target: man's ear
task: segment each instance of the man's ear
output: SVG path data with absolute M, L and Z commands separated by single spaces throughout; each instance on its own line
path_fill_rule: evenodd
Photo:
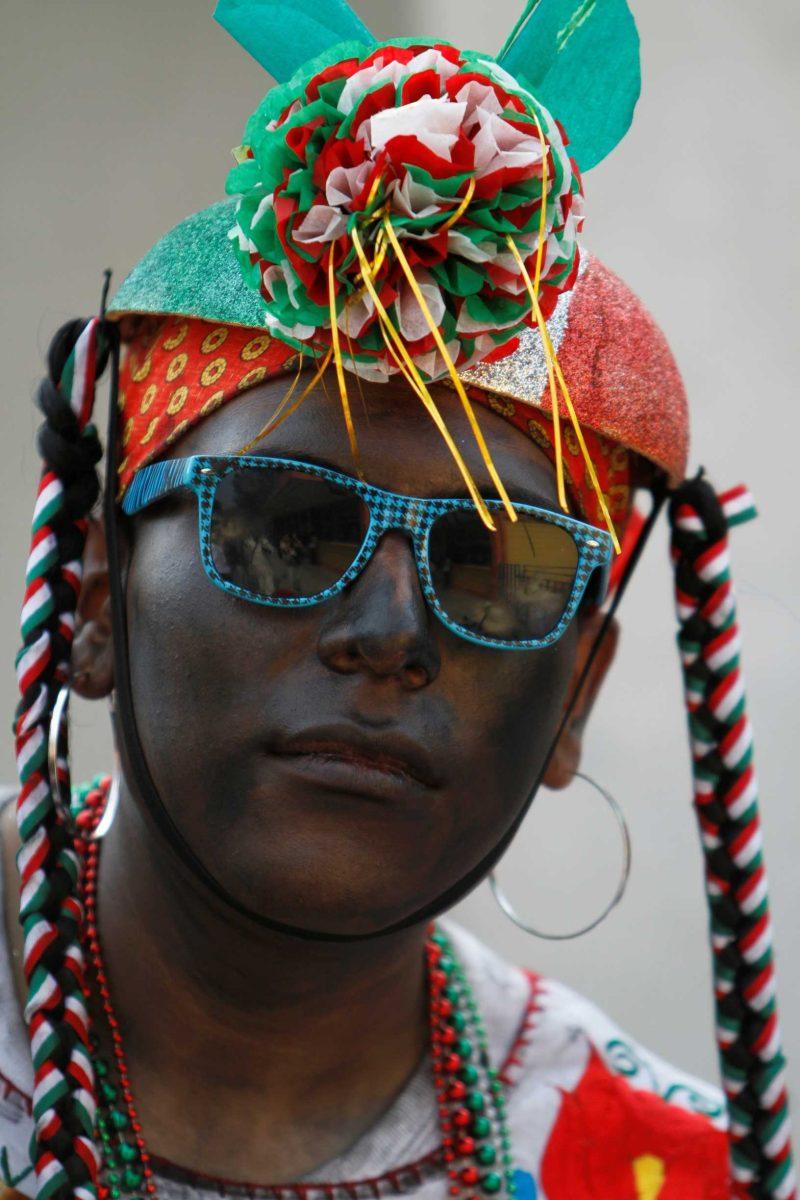
M 77 694 L 88 699 L 99 699 L 109 695 L 114 687 L 112 629 L 105 527 L 101 517 L 93 515 L 89 517 L 87 538 L 83 561 L 83 575 L 76 613 L 76 625 L 71 664 L 71 685 Z
M 616 653 L 619 636 L 619 626 L 616 620 L 612 620 L 600 644 L 586 680 L 552 755 L 543 779 L 544 785 L 554 790 L 564 788 L 570 784 L 580 764 L 583 733 L 597 696 Z M 575 664 L 566 695 L 565 706 L 570 702 L 575 686 L 583 671 L 592 647 L 604 622 L 604 616 L 600 611 L 581 618 Z

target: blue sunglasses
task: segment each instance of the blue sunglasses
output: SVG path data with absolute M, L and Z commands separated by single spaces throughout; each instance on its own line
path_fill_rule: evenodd
M 122 511 L 131 516 L 183 488 L 192 490 L 198 498 L 200 550 L 204 569 L 214 584 L 242 600 L 278 608 L 302 608 L 329 600 L 354 581 L 369 562 L 382 536 L 390 530 L 404 530 L 412 542 L 418 574 L 428 604 L 448 629 L 473 643 L 498 649 L 521 650 L 545 648 L 560 639 L 586 594 L 598 605 L 606 596 L 614 546 L 609 534 L 559 512 L 525 504 L 515 504 L 518 521 L 510 522 L 500 501 L 486 500 L 497 528 L 493 533 L 484 525 L 471 499 L 419 498 L 387 491 L 323 466 L 287 458 L 227 455 L 166 460 L 138 470 L 123 500 Z

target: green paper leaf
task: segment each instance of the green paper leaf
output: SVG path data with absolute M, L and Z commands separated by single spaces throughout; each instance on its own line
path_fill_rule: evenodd
M 470 265 L 463 260 L 451 255 L 442 263 L 436 264 L 430 268 L 430 273 L 444 291 L 461 297 L 480 293 L 485 283 L 484 273 Z
M 215 18 L 239 44 L 279 82 L 287 81 L 299 67 L 335 44 L 349 40 L 359 41 L 370 47 L 375 45 L 375 40 L 367 28 L 344 0 L 218 0 L 214 14 Z
M 528 0 L 526 8 L 498 58 L 501 66 L 522 82 L 565 128 L 570 141 L 570 150 L 583 172 L 596 165 L 615 147 L 629 128 L 640 91 L 639 39 L 634 19 L 625 0 Z

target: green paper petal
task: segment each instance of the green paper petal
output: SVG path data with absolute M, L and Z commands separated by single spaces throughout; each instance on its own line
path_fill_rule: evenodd
M 429 272 L 446 293 L 451 293 L 462 297 L 479 293 L 485 284 L 484 274 L 463 260 L 451 255 L 443 262 L 432 266 Z
M 634 19 L 625 0 L 529 0 L 526 9 L 498 58 L 502 66 L 532 91 L 566 129 L 572 153 L 583 172 L 596 165 L 615 147 L 629 128 L 640 91 L 639 39 Z
M 370 47 L 376 42 L 368 29 L 344 0 L 219 0 L 213 16 L 241 46 L 249 53 L 279 82 L 287 80 L 308 61 L 338 43 L 349 40 L 359 41 Z

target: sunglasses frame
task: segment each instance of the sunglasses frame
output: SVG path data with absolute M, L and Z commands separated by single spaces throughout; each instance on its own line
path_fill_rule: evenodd
M 333 598 L 358 577 L 372 557 L 381 537 L 390 530 L 404 530 L 412 542 L 417 570 L 426 601 L 442 623 L 456 635 L 478 645 L 505 650 L 529 650 L 546 648 L 559 640 L 575 616 L 591 579 L 600 572 L 594 600 L 598 607 L 606 597 L 614 548 L 610 534 L 562 513 L 523 503 L 514 503 L 515 511 L 564 528 L 573 538 L 579 555 L 570 599 L 557 625 L 543 638 L 510 641 L 473 632 L 450 618 L 439 602 L 430 573 L 428 552 L 430 531 L 437 518 L 449 512 L 475 508 L 472 499 L 442 498 L 420 498 L 384 490 L 335 470 L 297 459 L 259 455 L 197 455 L 186 458 L 165 460 L 143 467 L 136 473 L 121 503 L 124 514 L 134 516 L 159 500 L 184 488 L 194 492 L 198 500 L 200 550 L 203 567 L 210 580 L 224 591 L 246 601 L 269 607 L 289 609 L 306 608 Z M 265 597 L 223 579 L 214 564 L 211 538 L 214 501 L 220 481 L 234 471 L 243 469 L 300 471 L 354 493 L 366 504 L 370 519 L 364 538 L 351 564 L 336 583 L 311 597 Z M 497 500 L 485 501 L 490 511 L 503 511 L 503 504 Z

